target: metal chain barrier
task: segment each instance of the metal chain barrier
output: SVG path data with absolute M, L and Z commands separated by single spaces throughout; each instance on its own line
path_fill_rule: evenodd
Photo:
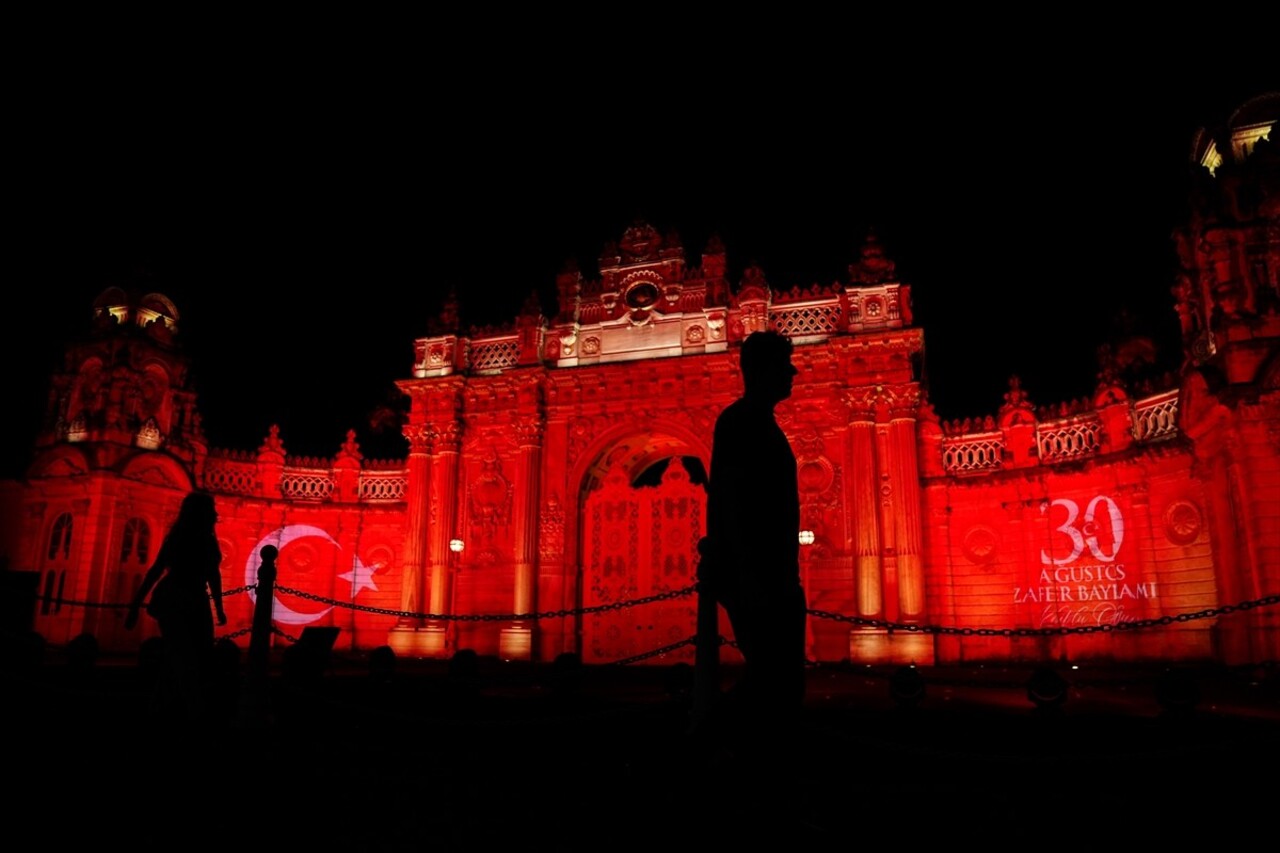
M 505 614 L 434 614 L 370 607 L 339 601 L 287 587 L 276 585 L 276 591 L 335 607 L 341 607 L 358 611 L 410 619 L 423 619 L 433 621 L 483 622 L 490 621 L 531 621 L 553 618 L 559 618 L 618 610 L 691 595 L 698 589 L 696 584 L 680 589 L 661 593 L 646 597 L 581 608 L 552 611 Z
M 884 628 L 890 632 L 899 631 L 918 633 L 969 636 L 995 636 L 1008 637 L 1045 636 L 1117 632 L 1137 630 L 1193 621 L 1280 603 L 1280 595 L 1273 595 L 1250 601 L 1187 613 L 1121 623 L 1067 627 L 1017 628 L 962 628 L 925 624 L 913 624 L 851 616 L 812 609 L 807 612 L 812 616 L 866 626 Z
M 897 632 L 944 635 L 994 637 L 1036 637 L 1133 631 L 1195 621 L 1280 604 L 1280 594 L 1198 611 L 1120 623 L 1064 627 L 1016 628 L 980 628 L 908 623 L 855 616 L 815 609 L 807 609 L 808 616 Z M 371 607 L 340 601 L 277 584 L 274 591 L 330 606 L 379 615 L 447 622 L 536 621 L 615 611 L 693 595 L 699 590 L 695 584 L 649 596 L 580 608 L 501 614 L 435 614 Z M 615 662 L 614 665 L 625 665 L 661 656 L 696 642 L 696 636 Z M 113 609 L 129 608 L 129 603 L 83 601 L 57 597 L 39 599 L 60 605 Z M 255 583 L 223 591 L 224 598 L 257 590 Z M 233 639 L 250 633 L 250 627 L 223 635 L 217 639 Z M 298 639 L 273 626 L 273 632 L 291 643 L 297 643 Z M 736 647 L 736 643 L 721 636 L 718 644 Z

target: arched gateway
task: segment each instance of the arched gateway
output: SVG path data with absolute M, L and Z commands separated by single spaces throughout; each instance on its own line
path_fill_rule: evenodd
M 546 322 L 532 305 L 509 332 L 467 339 L 445 324 L 418 344 L 414 378 L 399 383 L 412 402 L 408 429 L 425 489 L 409 496 L 409 530 L 427 531 L 419 564 L 407 567 L 402 606 L 434 613 L 510 613 L 587 610 L 585 615 L 532 625 L 523 622 L 401 625 L 392 635 L 392 646 L 434 655 L 457 644 L 519 657 L 577 651 L 588 661 L 635 656 L 693 635 L 693 597 L 627 610 L 591 612 L 593 608 L 686 587 L 692 583 L 704 491 L 682 464 L 666 464 L 666 474 L 647 488 L 636 483 L 654 465 L 687 456 L 705 472 L 715 416 L 741 392 L 736 345 L 754 329 L 777 328 L 795 340 L 799 375 L 794 395 L 778 411 L 797 453 L 806 526 L 815 534 L 808 563 L 814 599 L 865 617 L 920 622 L 925 615 L 916 423 L 922 402 L 918 376 L 922 334 L 910 324 L 909 293 L 872 237 L 845 284 L 776 294 L 758 269 L 750 269 L 734 294 L 725 278 L 725 249 L 713 240 L 697 269 L 686 269 L 684 249 L 638 222 L 601 261 L 601 279 L 589 282 L 572 270 L 559 276 L 560 314 Z M 832 625 L 814 630 L 814 653 L 839 659 L 850 655 L 849 626 Z M 447 550 L 450 540 L 463 542 L 460 553 Z M 906 653 L 929 659 L 923 646 Z
M 34 628 L 56 643 L 88 630 L 110 647 L 139 641 L 141 634 L 115 630 L 121 611 L 98 606 L 127 598 L 187 490 L 203 487 L 217 495 L 230 633 L 250 625 L 252 580 L 264 544 L 279 548 L 276 625 L 288 633 L 312 624 L 339 627 L 351 649 L 389 645 L 405 654 L 444 656 L 463 648 L 511 659 L 551 660 L 568 651 L 594 662 L 630 658 L 678 643 L 694 633 L 694 598 L 669 595 L 691 585 L 702 520 L 702 489 L 715 417 L 741 390 L 736 346 L 751 331 L 773 327 L 794 340 L 794 394 L 776 410 L 797 457 L 802 517 L 802 568 L 810 609 L 810 656 L 821 661 L 898 662 L 1076 659 L 1212 659 L 1235 664 L 1280 659 L 1280 526 L 1272 523 L 1280 502 L 1280 319 L 1279 172 L 1275 142 L 1265 136 L 1280 104 L 1274 95 L 1247 104 L 1220 133 L 1200 136 L 1192 214 L 1176 236 L 1179 265 L 1173 292 L 1186 357 L 1180 376 L 1156 387 L 1134 382 L 1118 352 L 1103 362 L 1092 398 L 1037 409 L 1014 378 L 998 413 L 961 423 L 940 424 L 921 384 L 922 331 L 912 324 L 910 292 L 872 237 L 841 282 L 775 291 L 755 267 L 729 282 L 724 248 L 714 239 L 691 269 L 679 241 L 638 222 L 603 252 L 598 280 L 568 269 L 558 277 L 558 314 L 548 319 L 532 299 L 509 328 L 462 334 L 453 304 L 416 344 L 412 375 L 398 383 L 410 401 L 407 459 L 376 463 L 363 458 L 352 433 L 330 461 L 289 457 L 275 429 L 254 453 L 206 447 L 173 306 L 164 296 L 109 290 L 95 304 L 90 338 L 72 344 L 53 383 L 35 460 L 21 483 L 0 483 L 0 555 L 38 591 Z M 681 646 L 658 660 L 688 658 Z

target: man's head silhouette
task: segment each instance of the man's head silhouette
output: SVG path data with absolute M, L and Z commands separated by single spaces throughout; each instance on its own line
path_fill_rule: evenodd
M 792 390 L 792 381 L 797 372 L 791 361 L 793 346 L 789 338 L 775 331 L 763 331 L 750 334 L 743 342 L 740 353 L 740 361 L 746 396 L 756 399 L 762 399 L 774 404 L 789 397 Z

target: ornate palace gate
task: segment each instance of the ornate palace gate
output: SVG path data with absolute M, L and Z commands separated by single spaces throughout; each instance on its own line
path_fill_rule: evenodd
M 624 465 L 617 465 L 608 472 L 601 487 L 589 494 L 584 505 L 582 542 L 583 552 L 582 607 L 598 607 L 683 589 L 695 583 L 696 546 L 704 531 L 705 490 L 692 482 L 679 457 L 671 457 L 658 486 L 632 486 Z M 607 663 L 643 654 L 694 637 L 697 597 L 691 594 L 645 604 L 589 613 L 583 617 L 582 660 L 588 663 Z M 664 663 L 693 661 L 694 651 L 690 643 L 656 659 Z

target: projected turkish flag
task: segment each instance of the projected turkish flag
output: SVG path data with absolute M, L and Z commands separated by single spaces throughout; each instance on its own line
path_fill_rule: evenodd
M 261 549 L 270 544 L 278 549 L 276 584 L 326 599 L 347 601 L 356 600 L 363 589 L 377 590 L 373 577 L 373 568 L 364 565 L 355 555 L 348 552 L 323 528 L 310 525 L 296 524 L 277 528 L 261 538 L 253 549 L 245 567 L 245 585 L 256 585 Z M 291 625 L 307 625 L 324 618 L 334 607 L 323 602 L 294 595 L 288 596 L 288 605 L 277 592 L 272 611 L 274 622 Z M 250 590 L 250 598 L 256 602 L 256 590 Z

